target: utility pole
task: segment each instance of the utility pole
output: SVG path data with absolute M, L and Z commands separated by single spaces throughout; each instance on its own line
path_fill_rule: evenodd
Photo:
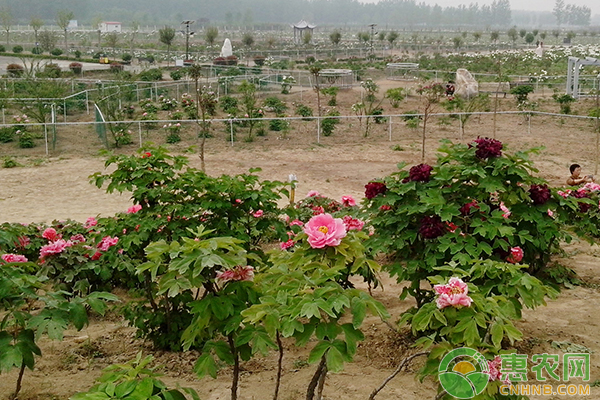
M 370 57 L 374 57 L 374 36 L 375 34 L 374 29 L 377 24 L 370 24 L 369 27 L 371 28 L 370 39 Z
M 186 29 L 185 33 L 186 39 L 186 56 L 184 61 L 190 60 L 189 59 L 189 40 L 190 34 L 189 29 L 190 25 L 194 23 L 196 21 L 192 20 L 186 20 L 181 23 L 181 24 L 186 25 Z

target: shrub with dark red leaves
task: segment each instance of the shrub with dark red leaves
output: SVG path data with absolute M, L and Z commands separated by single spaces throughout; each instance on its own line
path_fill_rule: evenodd
M 529 193 L 532 200 L 535 205 L 543 205 L 551 198 L 551 194 L 550 190 L 546 184 L 540 185 L 534 184 L 529 188 Z
M 369 183 L 365 185 L 365 197 L 370 200 L 380 194 L 384 194 L 387 190 L 387 186 L 383 183 L 379 182 L 369 182 Z
M 477 200 L 470 201 L 472 202 L 467 203 L 460 208 L 460 211 L 461 215 L 466 216 L 470 214 L 473 208 L 474 209 L 480 209 L 480 207 L 478 204 Z
M 419 234 L 425 239 L 434 239 L 443 235 L 447 232 L 447 228 L 445 224 L 441 220 L 440 216 L 425 216 L 421 221 L 419 229 Z
M 503 146 L 501 142 L 495 139 L 487 138 L 479 138 L 473 141 L 477 144 L 476 156 L 481 159 L 486 159 L 490 158 L 499 157 L 502 155 L 502 150 Z
M 409 181 L 424 182 L 429 182 L 433 168 L 429 165 L 425 164 L 420 164 L 412 167 L 409 171 L 409 175 L 408 179 Z

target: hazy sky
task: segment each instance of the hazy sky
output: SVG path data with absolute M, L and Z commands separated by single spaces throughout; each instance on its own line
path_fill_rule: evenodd
M 530 0 L 524 1 L 514 0 L 510 0 L 511 5 L 511 9 L 518 10 L 552 11 L 555 1 L 553 0 Z M 450 6 L 456 6 L 462 4 L 478 3 L 480 5 L 491 4 L 493 0 L 417 0 L 417 4 L 423 2 L 432 5 L 437 4 L 443 7 Z M 579 6 L 588 6 L 592 11 L 592 16 L 595 14 L 600 14 L 600 0 L 564 0 L 565 4 L 573 4 Z M 378 2 L 378 0 L 358 0 L 362 2 L 369 3 Z

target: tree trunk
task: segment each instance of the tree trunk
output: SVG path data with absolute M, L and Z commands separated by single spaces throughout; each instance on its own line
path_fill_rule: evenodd
M 319 378 L 317 390 L 317 395 L 316 400 L 322 400 L 322 394 L 326 377 L 328 370 L 326 365 L 326 363 L 322 369 L 321 374 Z
M 426 134 L 426 128 L 428 116 L 428 107 L 426 107 L 425 110 L 423 118 L 422 142 L 422 153 L 421 162 L 424 163 L 425 161 L 425 154 Z
M 234 357 L 234 364 L 232 380 L 231 393 L 231 400 L 237 400 L 237 393 L 239 378 L 239 374 L 240 370 L 239 365 L 239 356 L 236 348 L 234 342 L 232 335 L 230 334 L 228 338 L 230 349 Z
M 26 367 L 24 362 L 22 362 L 22 365 L 21 365 L 18 377 L 15 391 L 14 396 L 13 394 L 12 399 L 17 399 L 22 386 L 22 380 L 24 373 Z
M 273 400 L 278 400 L 278 396 L 281 379 L 282 372 L 282 368 L 283 352 L 284 352 L 283 347 L 281 340 L 279 331 L 277 331 L 276 335 L 276 339 L 278 347 L 279 354 L 278 361 L 277 375 L 276 377 L 275 390 L 273 398 Z
M 326 360 L 325 355 L 323 355 L 319 364 L 314 374 L 308 387 L 306 396 L 306 400 L 313 400 L 315 395 L 315 391 L 319 383 L 320 378 L 324 368 L 326 368 Z

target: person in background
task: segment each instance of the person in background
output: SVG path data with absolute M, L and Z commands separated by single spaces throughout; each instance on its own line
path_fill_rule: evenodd
M 581 166 L 578 164 L 573 164 L 569 167 L 571 175 L 567 180 L 567 184 L 571 186 L 575 186 L 595 181 L 593 175 L 589 175 L 581 176 Z

